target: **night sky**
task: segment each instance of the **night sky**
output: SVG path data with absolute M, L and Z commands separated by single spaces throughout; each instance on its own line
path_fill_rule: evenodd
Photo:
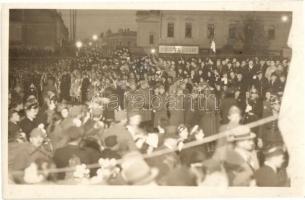
M 81 39 L 90 38 L 94 34 L 99 34 L 106 31 L 110 29 L 114 32 L 121 28 L 128 28 L 131 30 L 136 30 L 136 11 L 128 10 L 77 10 L 77 20 L 76 35 L 76 39 Z M 69 10 L 58 10 L 62 13 L 63 19 L 68 29 L 69 29 Z

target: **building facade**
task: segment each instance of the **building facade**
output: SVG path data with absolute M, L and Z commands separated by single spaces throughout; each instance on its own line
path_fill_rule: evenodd
M 47 49 L 53 51 L 64 46 L 64 44 L 68 42 L 68 30 L 64 23 L 60 14 L 56 10 L 40 9 L 14 9 L 10 11 L 9 36 L 10 48 L 30 48 Z
M 120 29 L 117 33 L 113 33 L 109 32 L 105 34 L 103 38 L 102 38 L 104 43 L 109 49 L 126 48 L 134 48 L 136 47 L 137 33 L 128 29 Z
M 212 40 L 216 45 L 216 49 L 220 50 L 229 47 L 238 50 L 243 48 L 247 40 L 251 37 L 255 40 L 265 40 L 260 42 L 267 45 L 268 51 L 279 52 L 284 48 L 287 47 L 287 43 L 291 22 L 292 13 L 286 12 L 231 12 L 209 11 L 137 11 L 137 23 L 138 27 L 137 34 L 137 46 L 149 51 L 153 48 L 162 53 L 175 53 L 198 54 L 210 49 Z M 250 31 L 250 28 L 255 29 Z M 260 35 L 255 33 L 260 32 Z

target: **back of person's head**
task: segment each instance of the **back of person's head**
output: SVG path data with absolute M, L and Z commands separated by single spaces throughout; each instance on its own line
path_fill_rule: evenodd
M 235 92 L 234 92 L 233 88 L 229 87 L 229 89 L 228 87 L 225 93 L 225 97 L 228 98 L 234 98 L 234 96 Z
M 21 97 L 17 96 L 13 98 L 12 97 L 11 102 L 9 106 L 10 110 L 12 108 L 13 109 L 17 108 L 19 105 L 23 105 L 23 101 Z
M 69 142 L 73 142 L 80 141 L 83 135 L 83 131 L 82 128 L 74 126 L 72 126 L 68 128 L 65 132 L 67 136 L 67 141 Z
M 104 144 L 106 148 L 112 148 L 118 145 L 117 137 L 116 135 L 112 135 L 107 137 L 104 139 Z
M 100 151 L 100 146 L 97 139 L 96 139 L 92 137 L 88 137 L 82 140 L 82 147 L 85 148 L 90 148 L 97 151 Z
M 31 96 L 33 95 L 29 96 L 26 100 L 24 104 L 24 108 L 27 112 L 29 110 L 38 108 L 39 105 L 37 99 L 33 96 Z
M 9 109 L 8 117 L 10 121 L 12 119 L 14 121 L 19 121 L 20 119 L 20 117 L 18 111 L 14 109 Z

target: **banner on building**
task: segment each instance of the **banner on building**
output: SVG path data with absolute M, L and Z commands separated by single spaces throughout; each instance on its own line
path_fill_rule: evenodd
M 199 52 L 199 47 L 197 46 L 172 46 L 160 45 L 159 48 L 159 53 L 165 53 L 176 54 L 174 53 L 181 54 L 198 54 Z

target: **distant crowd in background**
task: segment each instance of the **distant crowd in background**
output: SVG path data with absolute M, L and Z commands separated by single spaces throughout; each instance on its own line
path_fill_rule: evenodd
M 60 55 L 61 52 L 52 48 L 10 48 L 9 51 L 10 58 L 16 58 L 25 57 L 29 58 L 30 57 L 45 57 L 56 56 Z
M 125 48 L 114 51 L 112 57 L 105 57 L 102 47 L 82 49 L 77 56 L 50 60 L 26 59 L 9 61 L 9 79 L 8 150 L 10 182 L 18 184 L 90 184 L 113 185 L 153 185 L 188 186 L 289 186 L 289 179 L 285 171 L 289 160 L 276 120 L 251 129 L 246 124 L 270 116 L 274 116 L 278 114 L 289 68 L 289 59 L 279 58 L 247 56 L 240 58 L 221 58 L 216 55 L 194 58 L 181 56 L 171 57 L 158 55 L 134 56 Z M 220 132 L 232 130 L 227 136 L 215 141 L 205 143 L 187 148 L 183 148 L 193 142 L 203 140 Z M 151 156 L 157 151 L 165 151 L 163 155 Z M 60 171 L 63 167 L 71 170 Z

